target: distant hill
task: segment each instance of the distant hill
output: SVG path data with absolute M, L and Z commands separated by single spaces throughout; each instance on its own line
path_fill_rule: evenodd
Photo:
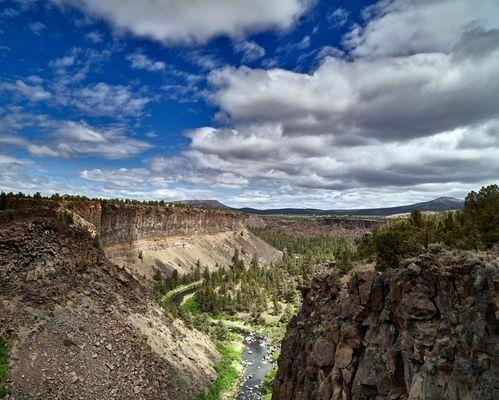
M 258 209 L 250 208 L 242 208 L 238 209 L 229 207 L 216 200 L 189 200 L 182 203 L 193 206 L 199 206 L 211 208 L 217 208 L 230 209 L 252 214 L 269 215 L 286 215 L 309 216 L 344 216 L 348 215 L 367 216 L 387 216 L 397 214 L 408 213 L 415 209 L 419 209 L 422 211 L 442 211 L 453 210 L 462 208 L 464 204 L 463 200 L 451 197 L 441 197 L 431 201 L 416 203 L 415 204 L 383 208 L 361 209 L 332 209 L 328 210 L 305 208 Z
M 217 200 L 186 200 L 184 201 L 179 202 L 181 203 L 189 206 L 198 207 L 202 207 L 218 209 L 231 209 L 231 207 L 225 205 Z

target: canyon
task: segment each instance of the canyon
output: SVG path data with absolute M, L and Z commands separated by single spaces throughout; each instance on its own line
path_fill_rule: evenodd
M 217 376 L 213 367 L 220 356 L 207 336 L 198 331 L 186 328 L 182 321 L 168 318 L 157 305 L 150 300 L 150 289 L 128 272 L 108 260 L 97 238 L 76 223 L 68 224 L 65 216 L 50 208 L 26 209 L 0 212 L 0 334 L 7 342 L 9 349 L 9 374 L 7 385 L 13 399 L 109 398 L 124 399 L 194 399 Z
M 0 336 L 5 339 L 9 349 L 9 375 L 7 383 L 12 399 L 100 398 L 133 399 L 194 399 L 216 378 L 215 366 L 220 356 L 211 339 L 200 331 L 186 327 L 182 321 L 165 314 L 158 304 L 152 301 L 152 272 L 158 269 L 167 274 L 176 268 L 180 273 L 190 271 L 198 260 L 212 262 L 208 266 L 213 269 L 216 264 L 227 266 L 236 248 L 248 263 L 254 256 L 266 263 L 279 258 L 282 254 L 250 233 L 245 226 L 246 216 L 240 213 L 180 207 L 116 204 L 94 201 L 52 201 L 44 199 L 14 199 L 0 213 Z
M 301 238 L 342 235 L 356 240 L 387 221 L 377 219 L 333 218 L 294 219 L 252 215 L 226 210 L 168 205 L 127 204 L 85 200 L 10 199 L 0 214 L 0 334 L 9 348 L 8 399 L 197 399 L 217 377 L 217 366 L 223 357 L 213 338 L 179 316 L 167 312 L 153 289 L 157 271 L 166 278 L 175 270 L 180 275 L 191 272 L 198 261 L 213 273 L 218 266 L 230 267 L 235 250 L 246 264 L 257 258 L 264 268 L 280 261 L 283 254 L 252 233 L 255 226 Z M 495 399 L 499 386 L 499 259 L 497 247 L 481 251 L 449 250 L 433 243 L 424 254 L 404 260 L 381 273 L 366 260 L 341 269 L 332 261 L 317 266 L 311 281 L 298 280 L 302 298 L 286 329 L 273 385 L 272 400 L 360 400 Z M 295 263 L 298 254 L 286 255 L 282 262 Z M 186 285 L 184 296 L 190 297 L 197 288 Z M 261 363 L 271 370 L 266 354 Z M 261 384 L 262 376 L 248 371 Z M 248 389 L 246 394 L 257 395 L 257 391 Z M 215 327 L 222 320 L 211 320 Z M 245 374 L 246 384 L 253 379 Z M 244 354 L 250 360 L 251 349 Z

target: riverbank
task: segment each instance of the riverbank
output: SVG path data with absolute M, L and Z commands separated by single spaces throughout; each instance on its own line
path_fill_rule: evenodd
M 242 376 L 244 371 L 243 356 L 244 346 L 241 338 L 233 334 L 232 340 L 218 343 L 217 348 L 221 356 L 221 360 L 215 367 L 217 374 L 217 379 L 208 387 L 208 393 L 202 393 L 197 400 L 227 400 L 234 399 L 238 392 Z
M 203 312 L 197 300 L 196 292 L 203 283 L 201 280 L 186 285 L 182 285 L 166 293 L 161 300 L 166 311 L 175 312 L 177 316 L 183 319 L 187 326 L 196 328 L 210 335 L 221 356 L 219 363 L 215 367 L 218 376 L 209 387 L 207 392 L 201 394 L 198 400 L 259 400 L 263 397 L 269 399 L 271 395 L 271 382 L 275 373 L 275 363 L 288 318 L 293 311 L 293 306 L 285 303 L 277 304 L 278 313 L 263 312 L 256 320 L 249 312 L 238 312 L 234 314 L 230 314 L 223 312 Z M 268 302 L 267 306 L 269 310 L 276 308 L 275 304 Z

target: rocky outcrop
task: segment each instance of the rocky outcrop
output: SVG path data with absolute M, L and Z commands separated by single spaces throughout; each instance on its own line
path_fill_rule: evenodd
M 175 268 L 180 274 L 191 272 L 198 261 L 212 269 L 217 265 L 229 265 L 235 250 L 239 249 L 241 258 L 248 263 L 255 257 L 264 265 L 281 258 L 281 253 L 248 231 L 245 227 L 263 223 L 260 218 L 229 210 L 200 208 L 170 205 L 152 205 L 119 203 L 115 204 L 103 201 L 83 200 L 18 199 L 9 198 L 6 205 L 7 209 L 30 212 L 34 209 L 70 213 L 75 224 L 83 228 L 99 241 L 109 259 L 116 264 L 126 268 L 137 276 L 148 278 L 152 278 L 158 269 L 168 276 Z
M 304 301 L 301 311 L 290 323 L 282 348 L 273 394 L 273 400 L 308 399 L 334 400 L 359 399 L 400 399 L 421 400 L 462 399 L 491 400 L 499 398 L 499 260 L 496 254 L 469 255 L 445 253 L 441 254 L 424 254 L 417 258 L 402 262 L 399 268 L 380 274 L 368 268 L 345 277 L 333 269 L 325 269 L 318 273 L 310 287 L 304 290 Z
M 215 377 L 214 365 L 219 356 L 209 338 L 198 331 L 187 329 L 181 321 L 169 319 L 149 300 L 150 294 L 146 288 L 126 271 L 108 261 L 98 241 L 85 229 L 68 223 L 65 213 L 49 209 L 24 209 L 0 212 L 0 336 L 6 339 L 9 351 L 9 371 L 7 384 L 11 393 L 10 398 L 18 400 L 29 399 L 189 399 L 196 398 Z

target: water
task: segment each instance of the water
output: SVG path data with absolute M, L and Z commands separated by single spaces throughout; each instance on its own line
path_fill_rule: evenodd
M 172 301 L 175 305 L 180 306 L 182 303 L 185 297 L 186 297 L 191 294 L 196 292 L 198 290 L 198 286 L 195 286 L 185 290 L 178 293 L 173 296 Z
M 233 329 L 235 331 L 243 335 L 246 348 L 243 354 L 243 360 L 246 366 L 239 390 L 236 400 L 259 400 L 263 393 L 263 382 L 265 377 L 271 370 L 273 365 L 271 361 L 271 349 L 265 338 L 257 335 L 251 334 Z M 173 303 L 180 306 L 185 297 L 197 291 L 198 287 L 196 286 L 177 293 L 172 299 Z
M 260 399 L 263 393 L 263 389 L 262 385 L 265 376 L 269 373 L 273 366 L 271 359 L 271 350 L 265 338 L 250 334 L 245 337 L 244 342 L 247 347 L 243 355 L 243 359 L 246 365 L 246 369 L 240 387 L 239 393 L 235 400 L 256 400 Z

